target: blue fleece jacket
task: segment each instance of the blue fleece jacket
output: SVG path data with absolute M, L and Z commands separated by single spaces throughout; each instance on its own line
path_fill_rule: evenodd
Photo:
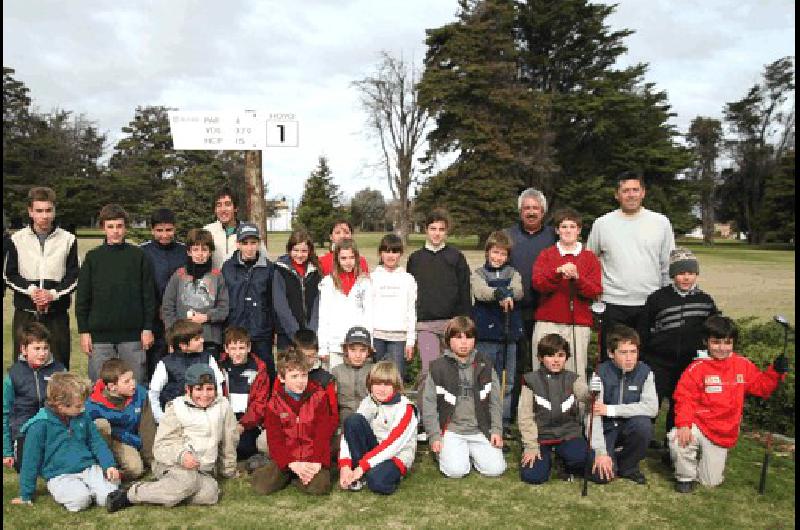
M 23 425 L 21 431 L 25 437 L 25 441 L 20 474 L 20 498 L 25 501 L 31 501 L 36 488 L 36 479 L 40 475 L 46 480 L 65 474 L 78 473 L 98 463 L 105 470 L 116 465 L 113 455 L 89 416 L 86 412 L 69 419 L 68 425 L 53 411 L 45 405 L 36 415 Z
M 139 435 L 139 427 L 145 402 L 148 398 L 147 390 L 142 385 L 137 385 L 134 395 L 126 401 L 122 407 L 116 407 L 104 393 L 105 383 L 100 379 L 96 382 L 92 393 L 86 403 L 86 413 L 94 420 L 100 418 L 108 420 L 111 426 L 111 433 L 113 438 L 118 440 L 124 444 L 129 445 L 139 450 L 141 449 L 141 439 Z

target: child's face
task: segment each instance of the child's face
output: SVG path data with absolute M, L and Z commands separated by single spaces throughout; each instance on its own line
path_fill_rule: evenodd
M 112 244 L 119 244 L 123 242 L 126 232 L 126 228 L 124 219 L 113 219 L 103 221 L 103 230 L 107 243 Z
M 371 385 L 370 391 L 375 400 L 379 402 L 384 402 L 388 400 L 395 392 L 394 386 L 388 383 L 378 382 Z
M 85 404 L 84 401 L 78 400 L 73 400 L 69 405 L 61 404 L 56 404 L 55 408 L 57 413 L 62 416 L 69 417 L 74 417 L 82 414 L 85 408 Z
M 346 354 L 348 361 L 352 366 L 359 367 L 364 365 L 369 354 L 369 349 L 366 345 L 359 343 L 352 343 L 350 344 L 346 344 Z
M 259 246 L 260 240 L 254 237 L 248 237 L 243 240 L 237 243 L 239 248 L 242 259 L 247 260 L 251 260 L 255 259 L 259 250 Z
M 444 242 L 447 236 L 447 224 L 443 221 L 436 221 L 429 224 L 426 228 L 426 236 L 428 241 L 434 246 L 438 246 Z
M 22 355 L 26 358 L 28 365 L 33 368 L 37 368 L 45 364 L 50 357 L 50 348 L 48 343 L 44 341 L 34 341 L 20 347 Z
M 309 372 L 297 369 L 291 368 L 286 370 L 285 374 L 279 375 L 279 379 L 285 386 L 285 390 L 298 394 L 304 392 L 308 383 L 308 373 Z
M 235 218 L 236 211 L 237 211 L 230 196 L 223 196 L 216 201 L 214 210 L 217 218 L 223 225 L 228 226 L 232 224 Z
M 207 262 L 211 254 L 211 251 L 208 246 L 204 245 L 195 244 L 190 246 L 187 252 L 191 259 L 193 263 L 198 264 L 203 264 Z
M 380 251 L 380 258 L 383 265 L 385 269 L 392 270 L 398 267 L 399 261 L 403 251 L 395 250 Z
M 449 338 L 449 344 L 450 350 L 460 358 L 464 359 L 468 357 L 470 353 L 474 348 L 476 340 L 475 337 L 469 337 L 464 333 L 460 333 Z
M 709 356 L 718 360 L 723 360 L 729 357 L 733 351 L 733 338 L 718 338 L 711 337 L 707 341 Z
M 565 351 L 559 351 L 551 355 L 545 355 L 540 358 L 541 362 L 548 371 L 552 373 L 559 373 L 564 369 L 567 359 L 567 355 Z
M 692 288 L 695 284 L 698 276 L 698 274 L 694 272 L 682 272 L 675 275 L 674 280 L 675 285 L 680 291 L 685 292 Z
M 355 256 L 355 252 L 351 249 L 343 249 L 338 254 L 338 259 L 341 269 L 348 273 L 354 270 L 356 261 Z
M 290 251 L 290 257 L 295 263 L 299 264 L 303 264 L 307 262 L 309 257 L 310 251 L 308 244 L 305 242 L 300 242 L 292 247 Z
M 55 207 L 53 203 L 49 201 L 32 201 L 31 206 L 28 207 L 28 213 L 31 219 L 33 229 L 39 233 L 45 233 L 50 231 L 55 215 Z
M 179 344 L 183 350 L 183 351 L 197 353 L 203 351 L 204 343 L 204 339 L 202 335 L 199 335 L 191 338 L 188 344 Z
M 250 351 L 250 344 L 242 341 L 234 341 L 236 342 L 231 342 L 225 345 L 225 351 L 235 365 L 244 364 Z
M 336 245 L 344 239 L 352 238 L 352 233 L 347 224 L 342 223 L 335 225 L 331 233 L 331 240 L 332 244 Z
M 212 383 L 205 383 L 201 385 L 186 386 L 187 396 L 197 406 L 201 408 L 206 408 L 212 404 L 216 396 L 216 386 Z
M 487 258 L 489 263 L 492 267 L 497 268 L 502 267 L 506 262 L 508 258 L 508 253 L 507 249 L 496 246 L 493 246 L 489 249 Z
M 136 381 L 132 371 L 127 371 L 119 376 L 116 383 L 109 383 L 107 386 L 110 391 L 120 396 L 128 398 L 134 396 L 136 389 Z
M 631 372 L 635 367 L 638 360 L 638 346 L 630 341 L 622 341 L 618 344 L 616 349 L 610 352 L 610 357 L 616 366 L 622 370 L 625 373 Z
M 304 348 L 300 350 L 303 354 L 307 360 L 312 366 L 316 364 L 318 360 L 318 350 L 314 348 Z
M 175 225 L 171 223 L 158 223 L 152 227 L 151 231 L 154 241 L 162 245 L 168 245 L 174 240 L 175 234 Z
M 557 226 L 557 232 L 561 243 L 568 245 L 572 245 L 577 242 L 580 232 L 580 226 L 574 221 L 569 219 L 565 219 Z

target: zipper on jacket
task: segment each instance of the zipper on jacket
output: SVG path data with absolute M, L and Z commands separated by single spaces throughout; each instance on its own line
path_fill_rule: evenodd
M 37 401 L 39 405 L 40 409 L 43 406 L 41 397 L 41 393 L 39 384 L 38 369 L 34 369 L 33 371 L 37 396 Z

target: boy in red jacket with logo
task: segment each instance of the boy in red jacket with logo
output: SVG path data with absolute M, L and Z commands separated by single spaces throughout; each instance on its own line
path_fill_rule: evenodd
M 695 480 L 706 486 L 716 486 L 722 483 L 727 453 L 737 442 L 742 417 L 744 398 L 747 394 L 768 398 L 788 371 L 788 362 L 784 356 L 778 357 L 772 365 L 762 372 L 749 360 L 732 351 L 738 333 L 735 323 L 727 317 L 711 316 L 706 320 L 704 327 L 709 358 L 696 360 L 685 370 L 678 383 L 673 397 L 675 401 L 675 426 L 668 434 L 669 447 L 677 481 L 675 488 L 680 493 L 691 493 Z

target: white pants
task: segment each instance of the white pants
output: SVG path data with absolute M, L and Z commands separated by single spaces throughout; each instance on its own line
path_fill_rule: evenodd
M 574 325 L 574 334 L 575 340 L 573 345 L 573 326 L 570 324 L 562 324 L 545 321 L 537 321 L 532 336 L 532 371 L 538 370 L 540 363 L 537 354 L 539 341 L 547 334 L 555 333 L 561 335 L 570 345 L 571 355 L 566 364 L 566 369 L 575 372 L 582 381 L 586 382 L 587 353 L 591 332 L 588 326 Z
M 75 512 L 88 508 L 94 499 L 99 506 L 105 506 L 107 495 L 118 489 L 117 485 L 107 480 L 102 469 L 99 465 L 93 465 L 79 473 L 59 475 L 47 481 L 48 490 L 56 502 L 65 506 L 68 511 Z
M 506 468 L 506 463 L 501 449 L 493 447 L 483 434 L 461 435 L 447 430 L 442 439 L 442 448 L 439 454 L 439 468 L 444 475 L 450 478 L 460 478 L 465 476 L 471 471 L 471 461 L 478 473 L 487 476 L 499 476 L 503 474 Z
M 728 449 L 718 446 L 711 441 L 693 424 L 691 428 L 693 439 L 686 447 L 680 447 L 677 441 L 677 429 L 673 428 L 667 435 L 671 457 L 675 467 L 675 477 L 680 482 L 698 481 L 705 486 L 716 486 L 722 483 L 724 479 L 724 471 Z M 700 451 L 700 456 L 696 455 Z

